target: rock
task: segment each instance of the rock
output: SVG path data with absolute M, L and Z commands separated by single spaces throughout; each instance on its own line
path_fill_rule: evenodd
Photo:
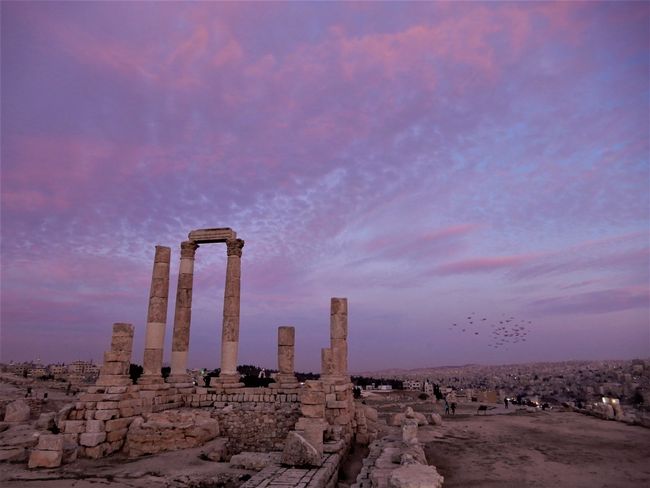
M 40 467 L 47 468 L 52 468 L 60 466 L 62 462 L 62 451 L 40 450 L 35 450 L 30 453 L 28 468 L 36 468 Z
M 389 426 L 400 426 L 405 417 L 406 416 L 402 413 L 397 413 L 389 417 L 388 422 L 387 422 Z
M 434 425 L 438 426 L 442 425 L 443 422 L 442 417 L 440 414 L 436 413 L 432 413 L 430 414 L 431 424 Z
M 309 443 L 304 437 L 295 431 L 291 431 L 287 437 L 281 459 L 282 464 L 302 467 L 317 466 L 321 466 L 321 457 L 316 448 Z
M 29 405 L 22 399 L 18 399 L 6 405 L 6 408 L 4 420 L 6 422 L 26 422 L 30 420 L 31 411 Z
M 64 435 L 42 434 L 38 440 L 37 449 L 41 450 L 62 451 L 64 444 Z
M 139 417 L 132 421 L 128 429 L 125 449 L 131 457 L 162 452 L 201 446 L 219 435 L 219 426 L 218 421 L 210 416 L 210 412 L 199 410 L 169 410 L 159 413 L 146 414 L 145 418 Z
M 244 469 L 259 471 L 272 464 L 280 462 L 281 457 L 280 453 L 274 452 L 265 453 L 263 452 L 243 452 L 231 457 L 230 461 L 231 467 L 240 467 Z
M 414 412 L 412 417 L 410 418 L 414 418 L 418 422 L 418 426 L 423 426 L 428 425 L 428 422 L 425 415 L 419 412 Z
M 36 429 L 45 430 L 52 430 L 56 426 L 55 422 L 56 412 L 48 412 L 46 413 L 41 413 L 34 425 Z
M 410 419 L 406 418 L 402 425 L 402 441 L 407 444 L 417 443 L 418 441 L 417 435 L 418 431 L 418 421 L 415 419 Z
M 61 430 L 63 430 L 63 424 L 67 419 L 70 412 L 75 408 L 75 404 L 70 403 L 66 405 L 60 409 L 55 418 L 55 422 L 57 427 Z
M 30 448 L 36 446 L 40 435 L 39 431 L 34 430 L 30 425 L 23 424 L 13 425 L 0 434 L 0 461 L 19 462 L 23 462 L 27 460 Z
M 373 408 L 366 405 L 365 404 L 364 412 L 366 419 L 370 422 L 377 422 L 378 420 L 378 414 L 377 410 Z
M 418 464 L 407 464 L 393 471 L 390 476 L 388 486 L 391 488 L 442 488 L 444 479 L 437 471 L 436 467 Z
M 212 461 L 219 462 L 223 462 L 228 460 L 227 438 L 218 438 L 209 442 L 204 445 L 204 449 L 201 454 L 206 458 Z
M 0 422 L 0 433 L 1 433 L 8 429 L 11 425 L 11 424 L 4 422 Z

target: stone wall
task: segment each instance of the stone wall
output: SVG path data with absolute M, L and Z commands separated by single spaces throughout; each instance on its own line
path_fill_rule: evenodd
M 228 452 L 233 454 L 245 451 L 260 451 L 281 450 L 289 431 L 293 429 L 300 415 L 300 396 L 298 390 L 281 390 L 269 388 L 240 388 L 228 391 L 224 391 L 207 388 L 196 388 L 196 392 L 188 397 L 188 406 L 198 407 L 213 406 L 215 410 L 214 415 L 219 421 L 221 435 L 228 438 Z
M 213 416 L 218 419 L 222 436 L 229 438 L 228 451 L 232 454 L 246 450 L 259 451 L 281 449 L 285 438 L 300 416 L 300 399 L 299 390 L 283 390 L 267 388 L 239 388 L 230 391 L 216 388 L 186 387 L 179 388 L 168 384 L 156 385 L 102 386 L 93 386 L 80 396 L 79 401 L 60 415 L 58 426 L 68 442 L 75 442 L 80 445 L 79 457 L 100 458 L 123 449 L 130 423 L 136 418 L 147 414 L 188 407 L 215 409 Z

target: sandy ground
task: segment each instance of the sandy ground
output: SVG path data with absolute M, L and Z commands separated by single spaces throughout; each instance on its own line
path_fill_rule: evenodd
M 436 438 L 426 444 L 427 459 L 445 478 L 444 487 L 501 488 L 526 487 L 609 488 L 650 487 L 650 430 L 613 421 L 606 421 L 571 412 L 512 413 L 512 408 L 509 414 L 478 416 L 469 412 L 445 419 L 443 426 L 436 428 Z

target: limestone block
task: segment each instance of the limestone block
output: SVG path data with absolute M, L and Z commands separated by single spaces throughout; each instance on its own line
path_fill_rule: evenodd
M 129 363 L 126 361 L 121 361 L 117 362 L 105 362 L 101 367 L 100 373 L 102 376 L 107 375 L 128 375 L 129 371 Z
M 348 330 L 348 326 L 347 315 L 337 314 L 330 316 L 330 339 L 342 339 L 347 340 Z
M 36 450 L 32 451 L 29 457 L 28 468 L 34 468 L 42 467 L 45 468 L 54 468 L 60 466 L 62 462 L 63 453 L 62 449 L 58 451 L 50 450 Z
M 106 440 L 106 432 L 93 432 L 91 433 L 84 433 L 80 435 L 79 442 L 82 446 L 93 447 L 98 445 Z
M 54 428 L 56 424 L 55 425 L 56 412 L 47 412 L 45 413 L 41 413 L 39 417 L 35 423 L 35 428 L 42 430 L 49 430 Z
M 113 336 L 133 336 L 134 332 L 134 328 L 132 324 L 126 323 L 114 323 L 113 325 L 112 332 Z
M 301 404 L 301 412 L 303 416 L 311 418 L 320 418 L 324 417 L 325 413 L 325 409 L 323 404 L 311 405 Z
M 128 428 L 122 428 L 124 429 L 109 431 L 111 432 L 107 432 L 106 439 L 107 442 L 111 443 L 117 441 L 123 440 L 125 439 L 128 432 Z
M 0 462 L 24 462 L 28 457 L 28 450 L 23 447 L 4 447 L 0 446 Z
M 105 430 L 108 432 L 119 430 L 123 429 L 128 428 L 133 419 L 127 418 L 121 418 L 119 419 L 115 419 L 106 421 L 105 426 Z
M 431 413 L 430 416 L 431 424 L 434 425 L 438 426 L 442 425 L 443 421 L 441 415 L 437 413 Z
M 282 326 L 278 328 L 278 346 L 295 346 L 295 328 L 291 326 Z
M 104 420 L 104 421 L 116 418 L 120 416 L 120 410 L 118 409 L 111 409 L 109 410 L 97 410 L 94 415 L 95 419 L 100 420 Z
M 63 435 L 43 434 L 39 436 L 38 442 L 37 449 L 42 450 L 59 451 L 63 450 L 64 443 L 64 439 Z
M 402 439 L 404 443 L 409 444 L 418 442 L 417 436 L 418 430 L 418 421 L 414 419 L 408 419 L 408 418 L 403 421 L 402 426 Z
M 418 464 L 409 464 L 396 469 L 391 473 L 388 485 L 391 488 L 442 488 L 444 479 L 437 471 L 436 467 Z
M 14 401 L 7 404 L 6 407 L 4 421 L 7 422 L 25 422 L 30 420 L 31 411 L 29 405 L 22 399 L 18 399 Z
M 20 424 L 16 425 L 13 425 L 4 431 L 0 437 L 0 449 L 29 448 L 33 447 L 37 444 L 40 432 L 25 424 Z
M 332 352 L 331 348 L 322 348 L 321 351 L 321 375 L 330 375 L 334 374 L 334 366 Z
M 205 444 L 202 453 L 203 455 L 212 461 L 219 462 L 225 462 L 228 458 L 228 451 L 227 446 L 228 438 L 217 438 Z
M 290 431 L 287 437 L 281 459 L 282 464 L 293 466 L 302 467 L 320 466 L 322 457 L 314 447 L 300 434 L 294 431 Z
M 321 405 L 325 403 L 325 396 L 322 392 L 309 389 L 304 392 L 301 397 L 301 403 L 304 405 Z
M 347 298 L 340 298 L 332 297 L 331 300 L 330 315 L 338 314 L 342 314 L 347 315 L 348 313 L 348 307 Z
M 88 420 L 86 423 L 86 432 L 91 433 L 104 432 L 105 430 L 105 422 L 102 420 Z
M 82 420 L 67 420 L 63 425 L 63 431 L 67 434 L 74 434 L 81 433 L 85 432 L 86 426 L 86 421 Z

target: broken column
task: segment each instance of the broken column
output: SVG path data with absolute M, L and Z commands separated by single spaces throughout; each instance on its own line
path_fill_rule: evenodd
M 143 364 L 143 375 L 138 379 L 138 384 L 145 384 L 164 383 L 161 373 L 168 303 L 169 277 L 171 248 L 162 246 L 156 246 L 153 268 L 147 320 L 144 357 Z
M 297 380 L 294 373 L 295 343 L 295 328 L 288 326 L 278 327 L 278 368 L 279 372 L 276 376 L 276 383 L 271 385 L 282 388 L 294 388 L 298 386 Z
M 195 253 L 198 246 L 195 241 L 189 240 L 181 243 L 181 256 L 176 299 L 172 347 L 172 360 L 170 377 L 167 382 L 174 383 L 190 383 L 190 379 L 187 373 L 187 360 L 188 356 L 190 327 L 194 264 Z
M 239 387 L 244 385 L 239 382 L 240 376 L 237 371 L 237 358 L 239 338 L 240 303 L 241 258 L 244 239 L 228 239 L 226 243 L 227 247 L 227 256 L 226 281 L 224 295 L 223 320 L 221 350 L 221 371 L 218 378 L 214 378 L 212 382 L 227 387 Z
M 332 374 L 336 376 L 348 376 L 348 371 L 347 359 L 348 351 L 347 341 L 348 325 L 348 315 L 347 298 L 331 298 L 330 326 L 331 350 L 331 360 Z
M 96 384 L 98 386 L 115 386 L 128 385 L 132 384 L 129 374 L 129 369 L 131 358 L 134 329 L 132 324 L 124 323 L 114 323 L 113 327 L 110 352 L 104 352 L 104 362 L 100 370 L 100 374 Z

